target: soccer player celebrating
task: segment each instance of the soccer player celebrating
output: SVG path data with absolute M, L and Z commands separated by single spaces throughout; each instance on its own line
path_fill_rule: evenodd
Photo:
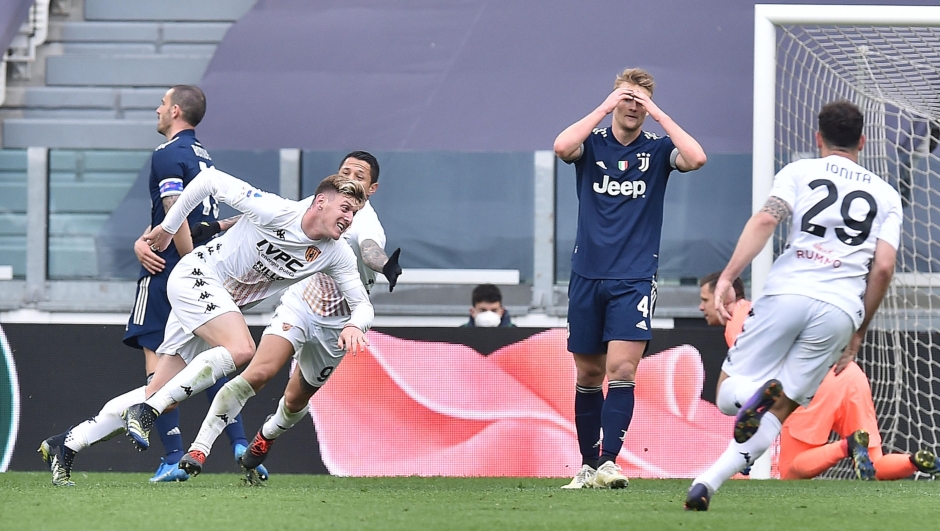
M 215 239 L 184 256 L 170 274 L 167 286 L 172 308 L 154 377 L 149 384 L 108 401 L 97 416 L 70 429 L 63 444 L 52 451 L 50 462 L 54 485 L 68 485 L 75 452 L 126 429 L 140 450 L 149 447 L 148 435 L 156 417 L 167 408 L 206 388 L 249 361 L 256 348 L 240 311 L 319 271 L 328 274 L 336 283 L 350 307 L 350 319 L 339 335 L 337 346 L 355 354 L 367 344 L 364 334 L 371 325 L 374 312 L 358 273 L 355 254 L 341 237 L 367 198 L 361 183 L 335 174 L 323 180 L 312 197 L 295 202 L 255 189 L 250 184 L 210 167 L 202 172 L 188 185 L 161 223 L 143 238 L 155 252 L 162 252 L 189 212 L 211 195 L 246 214 L 220 238 Z
M 686 510 L 708 510 L 711 497 L 724 481 L 751 464 L 770 447 L 788 416 L 800 405 L 808 405 L 833 363 L 838 375 L 853 360 L 894 273 L 902 217 L 900 195 L 887 182 L 858 165 L 858 154 L 864 145 L 863 116 L 857 106 L 844 100 L 825 104 L 819 113 L 816 143 L 822 157 L 791 162 L 775 176 L 771 193 L 763 208 L 748 221 L 729 262 L 716 284 L 713 303 L 723 321 L 731 318 L 724 303 L 734 299 L 731 283 L 766 245 L 778 224 L 792 215 L 789 244 L 771 268 L 763 295 L 755 301 L 743 330 L 726 357 L 721 370 L 728 375 L 720 390 L 735 395 L 737 386 L 752 388 L 754 381 L 762 384 L 737 412 L 733 439 L 718 461 L 693 481 L 685 503 Z
M 851 458 L 856 476 L 861 479 L 893 480 L 906 478 L 918 471 L 930 475 L 940 474 L 935 454 L 924 448 L 913 454 L 901 453 L 883 454 L 870 385 L 864 372 L 855 361 L 850 361 L 842 372 L 837 375 L 834 369 L 828 371 L 808 406 L 797 408 L 783 423 L 781 434 L 779 465 L 781 479 L 808 479 L 818 476 L 845 458 Z M 752 304 L 745 297 L 743 282 L 737 277 L 732 283 L 736 299 L 729 305 L 726 301 L 731 317 L 725 324 L 725 336 L 729 349 L 740 334 Z M 714 291 L 721 271 L 704 276 L 700 281 L 700 308 L 709 326 L 721 326 L 720 317 L 714 305 Z M 736 415 L 741 406 L 734 398 L 721 393 L 722 383 L 728 376 L 723 371 L 719 377 L 717 394 L 719 410 L 728 415 Z M 836 432 L 843 438 L 839 441 L 829 442 L 830 432 Z
M 350 319 L 350 310 L 335 282 L 325 274 L 317 273 L 287 289 L 262 337 L 258 350 L 245 370 L 226 384 L 214 399 L 200 430 L 188 453 L 178 465 L 189 474 L 199 474 L 213 444 L 230 419 L 238 415 L 246 402 L 266 385 L 292 356 L 296 358 L 299 370 L 294 371 L 275 412 L 257 433 L 242 460 L 251 483 L 266 480 L 266 474 L 260 466 L 275 438 L 301 420 L 307 412 L 310 398 L 327 380 L 343 359 L 345 351 L 337 347 L 337 339 Z M 368 200 L 356 216 L 354 225 L 343 234 L 357 256 L 360 274 L 367 291 L 374 285 L 376 272 L 384 272 L 392 291 L 401 272 L 398 262 L 400 249 L 387 258 L 384 249 L 386 239 L 384 229 Z M 378 188 L 379 165 L 374 156 L 364 151 L 355 151 L 344 157 L 338 173 L 355 179 L 362 184 L 369 198 Z
M 651 315 L 655 301 L 655 284 L 663 216 L 663 202 L 668 177 L 672 170 L 689 171 L 700 168 L 707 160 L 701 145 L 651 100 L 655 82 L 649 73 L 637 68 L 624 70 L 615 80 L 613 92 L 595 110 L 560 133 L 553 144 L 556 155 L 565 162 L 575 164 L 579 215 L 568 296 L 568 350 L 572 353 L 577 370 L 575 421 L 582 461 L 581 470 L 565 488 L 624 488 L 629 483 L 616 463 L 633 414 L 635 370 L 651 337 Z M 641 129 L 647 115 L 659 123 L 669 136 L 663 137 Z M 612 115 L 610 127 L 597 127 L 608 114 Z M 609 379 L 606 400 L 601 389 L 605 376 Z
M 156 111 L 158 118 L 157 131 L 166 137 L 167 142 L 157 147 L 152 156 L 149 189 L 152 204 L 151 223 L 144 234 L 163 221 L 165 214 L 190 182 L 202 169 L 212 166 L 211 156 L 195 137 L 195 129 L 205 115 L 206 99 L 202 90 L 195 86 L 179 85 L 168 89 Z M 169 246 L 159 255 L 153 252 L 140 236 L 135 243 L 134 250 L 141 265 L 134 310 L 129 320 L 123 341 L 127 345 L 144 351 L 146 375 L 149 381 L 155 371 L 158 359 L 155 351 L 162 341 L 171 306 L 166 293 L 166 284 L 169 274 L 182 255 L 192 250 L 194 244 L 205 239 L 193 232 L 191 240 L 188 225 L 230 227 L 230 220 L 218 221 L 218 203 L 210 196 L 204 202 L 203 207 L 194 209 Z M 182 439 L 179 428 L 179 414 L 177 408 L 158 418 L 156 427 L 166 452 L 150 482 L 186 480 L 185 474 L 176 465 L 183 454 Z M 244 452 L 247 444 L 239 415 L 226 429 L 237 460 Z M 54 437 L 43 443 L 40 450 L 48 461 L 50 448 L 63 442 Z M 206 391 L 212 398 L 224 381 Z

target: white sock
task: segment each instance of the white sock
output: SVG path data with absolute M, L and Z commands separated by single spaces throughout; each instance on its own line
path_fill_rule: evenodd
M 202 451 L 208 457 L 212 445 L 227 425 L 235 422 L 236 418 L 246 403 L 255 393 L 251 386 L 243 377 L 239 375 L 232 379 L 221 388 L 215 396 L 198 434 L 190 448 Z
M 727 449 L 711 467 L 693 481 L 693 485 L 699 483 L 704 484 L 712 494 L 720 488 L 721 484 L 736 473 L 753 464 L 771 445 L 781 430 L 781 423 L 773 413 L 767 413 L 761 419 L 760 425 L 753 437 L 744 443 L 738 443 L 732 440 Z
M 105 404 L 96 416 L 81 423 L 70 429 L 66 437 L 65 446 L 77 452 L 101 441 L 106 440 L 123 431 L 124 427 L 121 413 L 127 408 L 144 400 L 145 396 L 145 387 L 142 386 L 112 399 Z
M 182 402 L 192 395 L 211 387 L 220 377 L 229 375 L 236 370 L 236 366 L 231 355 L 225 347 L 219 346 L 205 351 L 196 356 L 188 365 L 170 380 L 150 398 L 145 401 L 160 414 L 168 407 L 174 403 Z
M 745 402 L 753 396 L 764 382 L 755 382 L 740 376 L 730 376 L 722 382 L 716 398 L 716 405 L 723 414 L 731 416 L 736 415 Z
M 288 411 L 285 404 L 285 399 L 282 397 L 279 402 L 277 410 L 273 416 L 264 423 L 261 432 L 264 437 L 268 439 L 275 439 L 292 427 L 304 417 L 308 410 L 310 404 L 306 405 L 303 409 L 295 413 Z

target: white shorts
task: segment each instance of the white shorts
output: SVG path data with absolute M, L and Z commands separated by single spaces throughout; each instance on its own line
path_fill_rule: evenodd
M 793 401 L 805 406 L 809 403 L 829 369 L 839 358 L 855 330 L 854 322 L 846 312 L 831 304 L 800 295 L 774 295 L 759 298 L 752 307 L 751 313 L 745 321 L 743 330 L 730 350 L 721 369 L 730 376 L 739 376 L 761 383 L 774 378 L 781 382 L 784 394 Z
M 214 270 L 192 253 L 183 257 L 170 273 L 167 283 L 167 292 L 172 309 L 165 331 L 164 340 L 156 352 L 160 354 L 181 355 L 187 363 L 196 355 L 210 347 L 204 341 L 191 333 L 210 320 L 225 313 L 240 311 Z
M 300 312 L 284 304 L 285 296 L 275 312 L 268 327 L 264 330 L 263 335 L 276 335 L 290 342 L 295 352 L 294 358 L 300 368 L 303 378 L 313 387 L 322 387 L 333 372 L 339 365 L 346 353 L 345 349 L 340 349 L 337 344 L 343 328 L 327 327 L 313 321 L 313 315 L 310 311 Z

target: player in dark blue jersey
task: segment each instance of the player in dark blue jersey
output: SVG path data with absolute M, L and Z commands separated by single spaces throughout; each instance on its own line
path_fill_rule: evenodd
M 198 87 L 181 85 L 168 90 L 157 110 L 158 120 L 157 130 L 167 138 L 167 142 L 157 147 L 152 155 L 149 188 L 152 206 L 151 228 L 162 222 L 166 213 L 192 179 L 203 169 L 212 166 L 211 156 L 195 137 L 195 128 L 205 114 L 206 105 L 204 93 Z M 127 345 L 144 351 L 146 373 L 149 380 L 156 368 L 157 361 L 156 348 L 163 342 L 165 328 L 171 309 L 166 290 L 166 283 L 169 273 L 181 258 L 201 242 L 198 234 L 191 234 L 188 227 L 182 227 L 166 250 L 155 254 L 140 237 L 135 244 L 135 253 L 142 264 L 134 308 L 127 325 L 124 341 Z M 161 416 L 157 428 L 165 448 L 165 456 L 151 481 L 156 482 L 188 479 L 176 465 L 184 453 L 179 427 L 179 413 L 175 410 L 168 415 Z M 228 227 L 228 221 L 218 221 L 218 203 L 210 197 L 188 217 L 188 225 L 205 227 L 205 224 L 219 224 L 223 229 Z M 247 442 L 240 419 L 231 425 L 228 434 L 235 452 L 244 452 Z M 209 390 L 211 396 L 217 388 Z
M 651 316 L 655 300 L 655 284 L 662 226 L 664 196 L 668 177 L 673 170 L 688 171 L 700 168 L 707 160 L 702 147 L 651 100 L 655 81 L 647 71 L 629 68 L 616 77 L 614 91 L 595 110 L 560 133 L 553 144 L 557 157 L 575 165 L 579 214 L 569 290 L 568 325 L 568 349 L 573 355 L 577 371 L 575 410 L 576 429 L 583 461 L 581 470 L 565 488 L 624 488 L 629 483 L 616 463 L 633 414 L 635 370 L 651 337 Z M 647 115 L 659 123 L 669 136 L 661 137 L 641 129 Z M 600 128 L 599 124 L 610 113 L 611 127 Z M 605 375 L 608 379 L 608 393 L 605 400 L 602 389 Z

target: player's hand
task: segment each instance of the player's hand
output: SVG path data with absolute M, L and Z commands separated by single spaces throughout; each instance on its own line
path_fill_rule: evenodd
M 397 248 L 388 259 L 383 267 L 382 272 L 388 281 L 389 283 L 389 291 L 392 292 L 397 283 L 397 279 L 402 274 L 402 269 L 399 264 L 399 260 L 401 249 Z
M 720 278 L 716 284 L 714 292 L 714 305 L 718 315 L 720 323 L 724 326 L 731 318 L 731 310 L 735 299 L 734 290 L 730 281 Z
M 201 244 L 207 241 L 216 234 L 222 231 L 219 221 L 209 222 L 204 222 L 192 225 L 190 229 L 193 245 L 196 246 Z
M 634 99 L 633 92 L 631 89 L 624 87 L 620 87 L 611 92 L 602 104 L 597 108 L 606 114 L 610 114 L 618 104 L 624 101 L 630 101 Z
M 857 333 L 852 335 L 850 342 L 835 365 L 834 371 L 837 376 L 847 367 L 849 363 L 855 360 L 857 353 L 861 346 L 862 338 Z
M 155 252 L 160 252 L 166 249 L 171 241 L 173 235 L 164 230 L 161 225 L 158 225 L 142 237 L 143 241 L 149 245 L 151 250 Z
M 134 251 L 138 260 L 145 269 L 151 274 L 158 274 L 164 270 L 165 266 L 165 260 L 155 253 L 141 237 L 136 240 L 134 244 Z
M 338 347 L 342 349 L 346 350 L 347 354 L 357 355 L 359 352 L 363 352 L 369 343 L 364 333 L 356 326 L 352 325 L 348 325 L 343 328 L 338 341 Z
M 637 103 L 639 105 L 643 107 L 651 118 L 658 122 L 665 114 L 652 100 L 646 93 L 640 90 L 633 90 L 628 93 Z

